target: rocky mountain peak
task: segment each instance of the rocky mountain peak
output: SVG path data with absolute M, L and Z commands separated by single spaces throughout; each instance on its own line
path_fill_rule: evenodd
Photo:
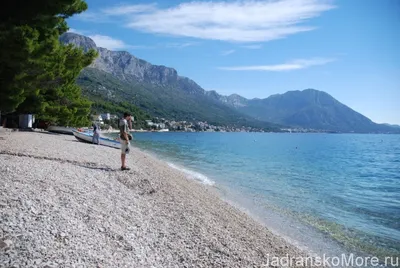
M 60 41 L 65 44 L 73 44 L 84 49 L 86 51 L 92 48 L 96 49 L 99 54 L 98 58 L 89 67 L 101 70 L 128 82 L 132 80 L 141 82 L 145 82 L 153 84 L 165 85 L 178 82 L 178 75 L 175 69 L 163 66 L 153 65 L 141 59 L 139 59 L 125 51 L 111 51 L 105 48 L 98 47 L 93 40 L 88 37 L 73 33 L 68 32 L 63 34 L 60 38 Z
M 236 107 L 243 107 L 247 105 L 248 101 L 249 100 L 237 94 L 231 94 L 231 95 L 227 97 L 228 103 L 233 106 Z
M 82 49 L 85 51 L 87 51 L 91 49 L 96 49 L 97 51 L 97 47 L 95 43 L 91 38 L 74 33 L 70 32 L 67 32 L 60 36 L 60 42 L 61 42 L 65 44 L 72 44 L 78 47 L 84 48 Z

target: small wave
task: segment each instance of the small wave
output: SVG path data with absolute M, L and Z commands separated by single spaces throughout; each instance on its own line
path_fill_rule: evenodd
M 206 176 L 200 173 L 183 168 L 171 163 L 168 163 L 168 167 L 169 166 L 182 172 L 187 175 L 188 175 L 189 178 L 199 181 L 207 185 L 214 185 L 215 183 L 215 182 L 211 180 Z

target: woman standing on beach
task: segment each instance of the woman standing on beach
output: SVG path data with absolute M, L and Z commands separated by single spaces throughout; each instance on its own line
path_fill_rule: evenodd
M 100 145 L 99 139 L 100 133 L 99 134 L 100 130 L 99 126 L 95 123 L 93 123 L 93 134 L 92 143 L 95 143 L 96 140 L 97 145 Z

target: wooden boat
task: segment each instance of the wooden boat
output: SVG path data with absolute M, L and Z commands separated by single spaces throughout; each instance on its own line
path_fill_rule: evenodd
M 91 143 L 92 145 L 93 133 L 91 132 L 82 132 L 74 130 L 73 133 L 73 134 L 77 140 L 82 141 L 80 142 Z M 114 148 L 119 149 L 121 148 L 121 144 L 119 141 L 103 137 L 100 136 L 99 139 L 100 145 L 101 145 Z
M 77 129 L 69 127 L 55 126 L 49 126 L 46 130 L 50 132 L 55 133 L 69 135 L 73 135 L 73 131 L 77 131 L 75 130 Z

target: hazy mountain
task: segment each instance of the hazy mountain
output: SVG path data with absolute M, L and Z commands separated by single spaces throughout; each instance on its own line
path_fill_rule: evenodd
M 366 117 L 347 106 L 341 103 L 330 95 L 324 92 L 312 89 L 307 89 L 302 91 L 290 91 L 283 94 L 279 94 L 273 95 L 265 99 L 257 99 L 242 101 L 240 107 L 235 103 L 230 103 L 231 106 L 244 113 L 260 120 L 298 127 L 325 130 L 344 132 L 388 132 L 393 131 L 392 127 L 375 123 Z
M 236 126 L 247 126 L 270 129 L 276 127 L 264 121 L 259 121 L 238 111 L 233 107 L 223 102 L 211 92 L 207 92 L 192 80 L 178 75 L 175 69 L 163 66 L 153 65 L 124 51 L 111 51 L 104 48 L 97 47 L 90 38 L 73 33 L 66 33 L 60 37 L 61 42 L 82 47 L 86 50 L 92 48 L 96 49 L 99 54 L 98 58 L 87 68 L 82 72 L 77 82 L 82 86 L 84 94 L 94 100 L 101 101 L 105 100 L 113 102 L 119 102 L 126 101 L 134 104 L 152 115 L 176 120 L 197 121 L 206 121 L 213 124 Z
M 383 123 L 385 124 L 381 124 L 383 125 L 398 129 L 400 129 L 400 125 L 393 124 Z

